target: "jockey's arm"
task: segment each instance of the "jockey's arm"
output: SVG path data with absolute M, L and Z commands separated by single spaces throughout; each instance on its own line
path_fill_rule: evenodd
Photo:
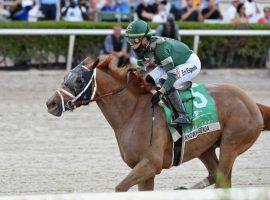
M 161 65 L 166 72 L 168 77 L 162 86 L 162 87 L 159 91 L 163 94 L 171 89 L 171 88 L 177 79 L 175 74 L 170 72 L 169 71 L 174 69 L 175 67 L 174 61 L 173 60 L 171 56 L 170 57 L 170 52 L 166 49 L 162 49 L 157 52 L 161 61 Z
M 176 75 L 172 73 L 167 73 L 167 77 L 168 76 L 164 84 L 163 83 L 161 90 L 160 88 L 160 92 L 164 94 L 165 92 L 169 91 L 177 79 L 176 80 Z
M 136 65 L 137 69 L 141 72 L 139 73 L 145 74 L 147 70 L 148 65 L 144 64 L 143 61 L 144 60 L 138 59 L 137 62 L 137 67 Z

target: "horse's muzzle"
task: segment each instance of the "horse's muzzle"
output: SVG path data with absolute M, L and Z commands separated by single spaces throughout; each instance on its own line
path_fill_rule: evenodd
M 46 105 L 48 109 L 48 113 L 49 113 L 55 116 L 60 117 L 62 114 L 62 109 L 61 105 L 53 100 L 49 99 L 48 99 L 46 103 Z

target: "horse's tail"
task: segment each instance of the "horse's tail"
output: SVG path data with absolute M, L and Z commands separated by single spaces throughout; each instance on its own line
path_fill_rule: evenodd
M 258 106 L 260 110 L 263 117 L 264 123 L 263 131 L 266 130 L 270 131 L 270 107 L 268 106 L 257 103 Z

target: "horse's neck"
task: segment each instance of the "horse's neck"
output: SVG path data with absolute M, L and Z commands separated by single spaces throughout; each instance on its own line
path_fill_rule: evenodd
M 135 96 L 130 92 L 126 89 L 123 90 L 123 91 L 117 94 L 105 97 L 96 102 L 103 113 L 105 117 L 113 129 L 116 131 L 122 128 L 129 120 L 134 112 L 136 105 L 137 101 L 137 97 Z M 111 77 L 103 72 L 99 71 L 100 75 L 101 73 L 103 78 L 101 81 L 98 77 L 97 80 L 97 96 L 101 96 L 108 93 L 117 88 L 121 87 L 122 86 L 118 83 Z

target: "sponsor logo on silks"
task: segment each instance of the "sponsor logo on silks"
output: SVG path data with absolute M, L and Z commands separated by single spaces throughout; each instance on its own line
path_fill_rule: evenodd
M 181 70 L 177 68 L 176 71 L 176 75 L 177 79 L 181 78 Z
M 184 76 L 190 73 L 193 73 L 197 68 L 195 65 L 194 66 L 190 68 L 186 68 L 185 70 L 182 70 L 182 76 Z

